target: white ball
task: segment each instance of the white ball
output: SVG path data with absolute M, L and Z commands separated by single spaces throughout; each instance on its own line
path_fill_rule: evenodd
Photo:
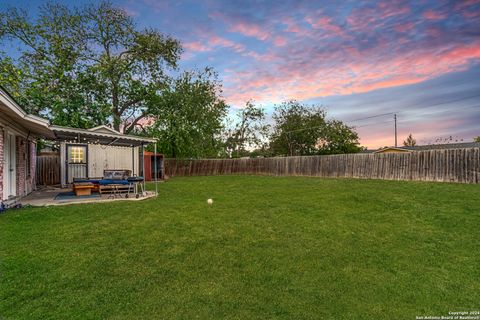
M 207 202 L 210 206 L 211 205 L 213 204 L 213 200 L 212 199 L 208 199 Z

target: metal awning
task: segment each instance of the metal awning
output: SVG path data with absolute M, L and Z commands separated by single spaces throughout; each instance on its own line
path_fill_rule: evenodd
M 92 143 L 106 145 L 116 146 L 133 147 L 155 143 L 157 139 L 123 134 L 119 133 L 116 133 L 112 130 L 111 132 L 101 131 L 96 131 L 52 125 L 50 128 L 53 131 L 57 141 L 65 141 L 73 143 Z

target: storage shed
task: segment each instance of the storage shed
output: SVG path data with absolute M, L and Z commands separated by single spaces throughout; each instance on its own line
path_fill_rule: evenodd
M 144 162 L 145 172 L 144 177 L 146 181 L 150 181 L 155 180 L 155 173 L 158 180 L 164 180 L 164 158 L 163 154 L 156 154 L 152 152 L 145 151 L 144 156 Z M 156 161 L 156 166 L 154 165 Z

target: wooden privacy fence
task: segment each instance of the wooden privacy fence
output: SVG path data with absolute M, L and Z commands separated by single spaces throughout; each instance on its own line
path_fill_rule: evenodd
M 419 151 L 404 153 L 367 154 L 356 154 L 265 158 L 245 159 L 213 159 L 191 160 L 165 159 L 165 174 L 170 177 L 177 176 L 244 174 L 306 176 L 348 178 L 381 179 L 392 180 L 411 180 L 468 183 L 480 183 L 480 148 L 470 148 L 468 149 L 454 149 Z
M 53 185 L 60 184 L 60 158 L 58 153 L 52 152 L 44 153 L 38 154 L 37 158 L 36 169 L 36 177 L 37 185 Z

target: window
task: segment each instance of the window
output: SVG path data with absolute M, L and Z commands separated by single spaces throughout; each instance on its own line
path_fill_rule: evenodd
M 86 163 L 86 159 L 85 155 L 86 155 L 85 149 L 87 149 L 83 146 L 69 146 L 69 163 Z

